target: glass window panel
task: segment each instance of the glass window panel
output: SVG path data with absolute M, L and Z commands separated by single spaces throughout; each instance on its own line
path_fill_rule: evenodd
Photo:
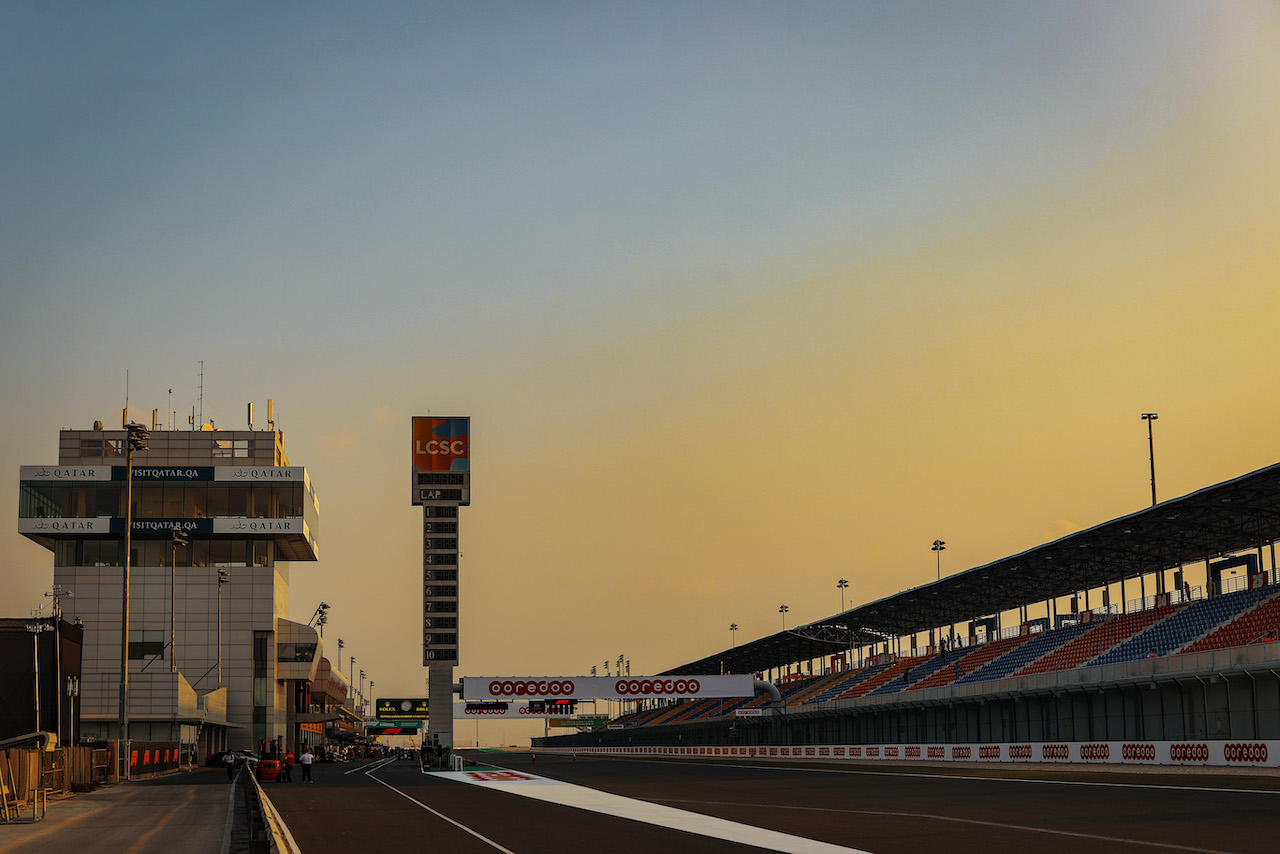
M 230 555 L 230 564 L 236 566 L 246 566 L 247 541 L 243 540 L 234 540 L 229 543 L 231 548 Z
M 160 486 L 147 486 L 139 487 L 135 485 L 133 491 L 137 509 L 138 518 L 159 518 L 163 516 L 164 506 L 164 488 Z
M 194 566 L 205 566 L 209 565 L 209 556 L 208 551 L 209 541 L 205 540 L 196 540 L 190 544 L 189 549 L 191 556 L 189 565 Z
M 58 515 L 59 507 L 52 484 L 29 482 L 22 482 L 20 490 L 20 496 L 19 517 L 26 518 L 53 517 Z
M 257 486 L 252 488 L 252 504 L 249 515 L 255 518 L 274 518 L 270 511 L 272 491 L 272 487 L 268 486 Z
M 184 492 L 184 501 L 183 518 L 205 518 L 208 514 L 208 486 L 202 484 L 186 485 Z
M 94 516 L 120 516 L 120 503 L 121 489 L 117 486 L 111 486 L 99 485 L 95 492 L 95 503 Z
M 165 645 L 165 634 L 163 630 L 130 630 L 129 635 L 129 659 L 134 660 L 140 660 L 150 658 L 159 658 L 163 656 Z
M 252 565 L 257 566 L 269 566 L 269 552 L 270 540 L 260 539 L 251 541 L 252 545 Z
M 209 564 L 215 566 L 227 566 L 231 565 L 231 542 L 224 540 L 213 540 L 209 542 Z
M 77 547 L 80 541 L 74 540 L 57 540 L 55 543 L 55 566 L 74 566 L 78 565 L 77 556 Z
M 300 487 L 284 486 L 279 486 L 274 489 L 277 504 L 275 508 L 277 518 L 295 517 L 300 515 L 297 509 L 300 496 Z
M 164 500 L 163 515 L 166 518 L 182 518 L 183 514 L 183 499 L 184 487 L 181 485 L 172 485 L 170 484 L 163 487 Z
M 167 566 L 169 561 L 169 550 L 167 542 L 156 540 L 142 540 L 141 566 Z
M 208 516 L 213 518 L 224 517 L 228 515 L 229 487 L 221 486 L 210 486 L 208 490 Z
M 228 505 L 227 515 L 233 517 L 243 517 L 247 516 L 247 507 L 249 487 L 244 487 L 234 486 L 229 488 Z
M 99 542 L 99 559 L 102 565 L 113 566 L 120 565 L 120 555 L 123 553 L 122 542 L 114 540 L 104 540 Z
M 96 566 L 101 565 L 99 554 L 101 541 L 93 540 L 85 540 L 83 543 L 81 565 L 88 566 Z

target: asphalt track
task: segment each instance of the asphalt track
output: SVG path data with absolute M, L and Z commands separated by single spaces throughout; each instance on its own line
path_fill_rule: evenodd
M 265 785 L 303 854 L 418 851 L 535 854 L 583 849 L 628 852 L 860 851 L 875 854 L 994 852 L 1275 852 L 1280 846 L 1280 777 L 1213 776 L 1166 773 L 1141 775 L 1077 771 L 848 768 L 817 768 L 595 758 L 533 757 L 528 753 L 472 756 L 518 773 L 471 775 L 474 785 L 455 775 L 424 775 L 413 761 L 315 766 L 316 784 Z

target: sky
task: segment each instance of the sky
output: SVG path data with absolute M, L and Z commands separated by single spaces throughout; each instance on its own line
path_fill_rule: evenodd
M 429 414 L 472 418 L 472 505 L 461 512 L 461 675 L 580 675 L 624 655 L 634 674 L 655 673 L 725 648 L 781 629 L 835 614 L 842 603 L 866 603 L 934 579 L 939 537 L 943 575 L 971 568 L 1133 511 L 1151 501 L 1146 412 L 1153 411 L 1159 497 L 1172 498 L 1280 461 L 1274 434 L 1280 403 L 1266 378 L 1280 359 L 1280 7 L 1272 2 L 616 2 L 111 3 L 10 0 L 0 6 L 0 461 L 13 479 L 0 497 L 0 592 L 10 617 L 42 605 L 52 582 L 51 554 L 16 534 L 18 466 L 56 462 L 58 430 L 117 423 L 126 391 L 139 421 L 157 407 L 236 428 L 271 398 L 291 463 L 305 465 L 321 499 L 321 560 L 292 565 L 291 618 L 306 622 L 320 600 L 332 605 L 325 638 L 342 637 L 385 696 L 421 696 L 420 511 L 409 504 L 409 418 Z

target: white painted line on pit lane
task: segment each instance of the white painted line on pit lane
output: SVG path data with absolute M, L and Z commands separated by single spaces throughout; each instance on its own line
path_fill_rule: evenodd
M 437 817 L 467 833 L 504 854 L 515 854 L 515 853 L 476 831 L 439 812 L 397 788 L 376 777 L 371 772 L 366 776 L 387 788 Z
M 790 854 L 871 854 L 865 851 L 792 835 L 640 800 L 623 797 L 598 790 L 520 772 L 508 771 L 439 772 L 435 776 L 493 789 L 524 797 L 645 823 L 708 837 Z
M 395 760 L 387 759 L 383 759 L 377 760 L 372 763 L 357 767 L 344 772 L 344 776 L 356 773 L 363 772 L 367 774 L 374 770 L 377 770 Z

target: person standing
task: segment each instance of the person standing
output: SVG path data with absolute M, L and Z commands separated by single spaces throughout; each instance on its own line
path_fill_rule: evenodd
M 283 771 L 282 778 L 284 782 L 292 782 L 292 769 L 295 762 L 295 757 L 292 750 L 288 750 L 285 755 L 283 765 Z
M 229 782 L 233 781 L 235 776 L 236 757 L 233 751 L 227 750 L 223 756 L 223 761 L 225 765 Z
M 302 753 L 298 760 L 302 770 L 302 782 L 314 782 L 311 775 L 314 757 L 309 748 L 304 745 Z

